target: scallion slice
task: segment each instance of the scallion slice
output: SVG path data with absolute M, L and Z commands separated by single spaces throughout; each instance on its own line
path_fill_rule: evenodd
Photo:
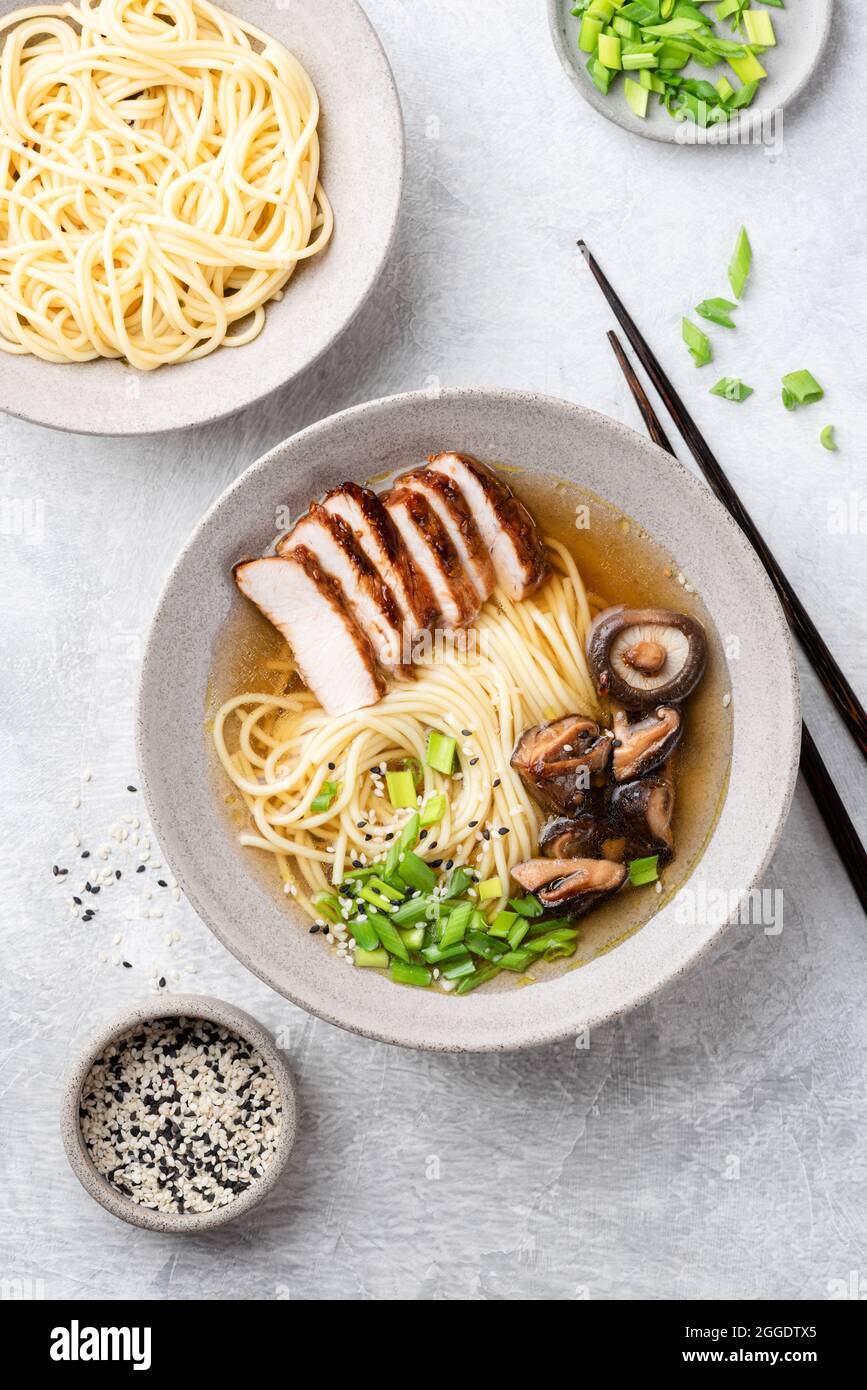
M 453 775 L 457 745 L 455 739 L 435 730 L 430 730 L 428 737 L 425 758 L 427 766 L 448 776 Z
M 745 228 L 742 226 L 739 232 L 734 252 L 728 267 L 728 279 L 737 299 L 741 299 L 749 274 L 752 262 L 752 248 Z
M 820 442 L 825 449 L 831 451 L 837 451 L 838 447 L 834 434 L 835 428 L 834 424 L 829 424 L 822 429 L 820 435 Z
M 439 823 L 444 817 L 447 805 L 446 796 L 440 793 L 429 797 L 422 807 L 420 815 L 420 826 L 425 827 Z
M 367 918 L 354 921 L 349 921 L 347 925 L 358 946 L 367 951 L 376 951 L 380 946 L 380 938 L 373 922 Z
M 534 895 L 529 894 L 522 898 L 509 899 L 509 907 L 515 911 L 519 916 L 529 919 L 537 918 L 543 915 L 544 909 L 539 901 Z
M 463 959 L 453 961 L 443 966 L 441 972 L 443 977 L 450 980 L 474 975 L 476 971 L 475 965 L 471 957 L 468 956 Z
M 440 936 L 437 944 L 444 950 L 463 941 L 473 915 L 474 907 L 471 900 L 456 906 L 441 925 Z
M 390 964 L 390 978 L 397 983 L 423 987 L 431 985 L 432 980 L 431 971 L 425 966 L 414 964 L 407 964 L 400 960 L 392 960 Z
M 418 812 L 413 812 L 404 825 L 398 838 L 397 845 L 399 852 L 403 853 L 414 848 L 418 842 L 421 819 Z
M 407 851 L 398 866 L 397 871 L 400 878 L 411 887 L 419 890 L 424 893 L 430 893 L 436 885 L 436 878 L 434 872 L 424 861 L 411 851 Z
M 723 298 L 710 298 L 695 306 L 695 311 L 705 319 L 718 325 L 733 329 L 736 327 L 730 313 L 737 308 L 736 304 Z
M 416 794 L 414 780 L 412 774 L 408 769 L 401 771 L 389 771 L 385 774 L 388 793 L 391 804 L 395 809 L 415 807 L 416 803 Z
M 824 395 L 824 390 L 808 370 L 804 369 L 785 375 L 782 379 L 783 390 L 788 393 L 794 404 L 799 405 L 814 403 L 822 399 Z
M 321 890 L 312 896 L 311 902 L 319 916 L 333 924 L 341 923 L 342 919 L 340 903 L 336 895 Z
M 710 393 L 732 401 L 741 402 L 753 393 L 753 389 L 737 378 L 722 378 L 710 389 Z
M 514 951 L 505 952 L 496 962 L 500 969 L 507 969 L 514 972 L 522 973 L 533 959 L 533 953 L 524 947 Z
M 322 813 L 329 810 L 338 794 L 341 783 L 332 781 L 323 781 L 318 793 L 311 803 L 311 811 L 316 814 Z
M 358 947 L 353 954 L 353 961 L 356 966 L 362 968 L 388 969 L 391 960 L 386 950 L 380 948 L 369 950 Z
M 455 992 L 462 995 L 467 993 L 490 980 L 499 973 L 499 967 L 493 963 L 475 971 L 472 976 L 468 976 L 462 979 Z
M 392 955 L 396 956 L 403 961 L 409 961 L 409 953 L 406 945 L 398 929 L 391 920 L 376 912 L 371 912 L 368 916 L 369 922 L 378 937 L 378 942 Z M 350 923 L 350 930 L 355 934 L 356 927 Z M 367 949 L 366 943 L 358 942 Z
M 458 897 L 476 882 L 475 877 L 465 866 L 459 865 L 451 873 L 448 880 L 446 890 L 442 897 L 444 902 Z
M 497 898 L 502 895 L 502 885 L 499 877 L 493 877 L 478 884 L 478 896 L 480 902 L 489 901 Z
M 701 367 L 712 360 L 712 350 L 707 336 L 695 325 L 688 319 L 682 318 L 682 337 L 687 346 L 696 366 Z
M 767 47 L 776 46 L 776 38 L 772 18 L 765 10 L 748 9 L 744 12 L 743 16 L 747 37 L 750 43 Z
M 488 933 L 495 937 L 509 938 L 510 932 L 515 922 L 518 921 L 518 914 L 513 911 L 501 910 L 496 916 L 488 928 Z
M 628 868 L 630 881 L 633 886 L 642 886 L 658 880 L 658 867 L 659 855 L 654 855 L 629 861 Z

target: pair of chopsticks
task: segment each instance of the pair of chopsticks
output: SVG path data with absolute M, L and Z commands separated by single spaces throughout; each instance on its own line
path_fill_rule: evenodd
M 713 491 L 750 541 L 772 582 L 794 635 L 799 639 L 825 689 L 864 756 L 867 760 L 867 713 L 737 495 L 678 394 L 583 240 L 577 246 L 703 475 Z M 804 721 L 799 765 L 859 900 L 867 913 L 867 854 L 834 783 Z M 652 440 L 673 456 L 674 450 L 615 332 L 607 335 Z

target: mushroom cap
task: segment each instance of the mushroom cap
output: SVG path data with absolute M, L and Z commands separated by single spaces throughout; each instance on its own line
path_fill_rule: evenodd
M 660 608 L 634 609 L 619 606 L 606 609 L 597 616 L 588 631 L 586 647 L 587 657 L 599 691 L 610 696 L 628 709 L 637 710 L 653 705 L 668 704 L 685 700 L 703 676 L 707 655 L 707 638 L 702 624 L 690 615 Z

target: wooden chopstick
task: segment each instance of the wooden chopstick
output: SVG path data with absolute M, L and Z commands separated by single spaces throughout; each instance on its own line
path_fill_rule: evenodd
M 867 713 L 740 500 L 669 379 L 583 240 L 578 240 L 578 247 L 638 357 L 712 490 L 744 532 L 761 560 L 777 593 L 792 630 L 804 648 L 825 689 L 856 742 L 863 756 L 867 761 Z
M 836 787 L 821 757 L 806 724 L 802 721 L 802 737 L 800 755 L 800 768 L 830 835 L 838 854 L 864 910 L 867 914 L 867 854 Z M 674 451 L 646 393 L 615 332 L 609 331 L 607 336 L 650 436 L 658 445 L 674 456 Z

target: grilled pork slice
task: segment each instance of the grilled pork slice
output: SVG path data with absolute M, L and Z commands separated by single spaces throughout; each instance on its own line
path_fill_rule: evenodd
M 369 636 L 378 659 L 386 669 L 392 670 L 402 664 L 402 622 L 394 597 L 355 540 L 352 530 L 342 519 L 333 515 L 318 503 L 313 503 L 292 529 L 279 543 L 277 549 L 280 555 L 288 555 L 301 545 L 312 553 L 322 568 L 339 586 L 348 609 Z
M 385 504 L 415 565 L 428 582 L 440 612 L 443 626 L 447 629 L 463 626 L 476 616 L 480 607 L 478 595 L 464 569 L 459 556 L 435 510 L 423 495 L 408 488 L 399 486 L 385 496 Z
M 520 600 L 536 590 L 547 577 L 549 570 L 542 536 L 533 518 L 509 487 L 487 467 L 468 455 L 445 453 L 429 458 L 428 468 L 449 478 L 463 495 L 492 558 L 497 582 L 512 599 Z
M 371 645 L 343 604 L 336 584 L 323 571 L 310 551 L 298 545 L 287 557 L 271 556 L 241 562 L 234 567 L 234 578 L 241 592 L 252 600 L 288 641 L 303 679 L 328 714 L 336 716 L 376 703 L 384 692 L 384 684 L 377 670 Z
M 391 591 L 404 622 L 404 631 L 410 643 L 416 634 L 432 626 L 439 611 L 427 582 L 415 567 L 394 523 L 376 493 L 353 482 L 348 482 L 326 494 L 322 505 L 331 514 L 338 517 L 350 527 L 357 543 Z
M 484 603 L 493 591 L 495 579 L 492 559 L 463 494 L 449 477 L 432 469 L 422 468 L 411 472 L 397 479 L 397 485 L 419 493 L 426 499 L 442 523 L 477 594 L 480 603 Z

